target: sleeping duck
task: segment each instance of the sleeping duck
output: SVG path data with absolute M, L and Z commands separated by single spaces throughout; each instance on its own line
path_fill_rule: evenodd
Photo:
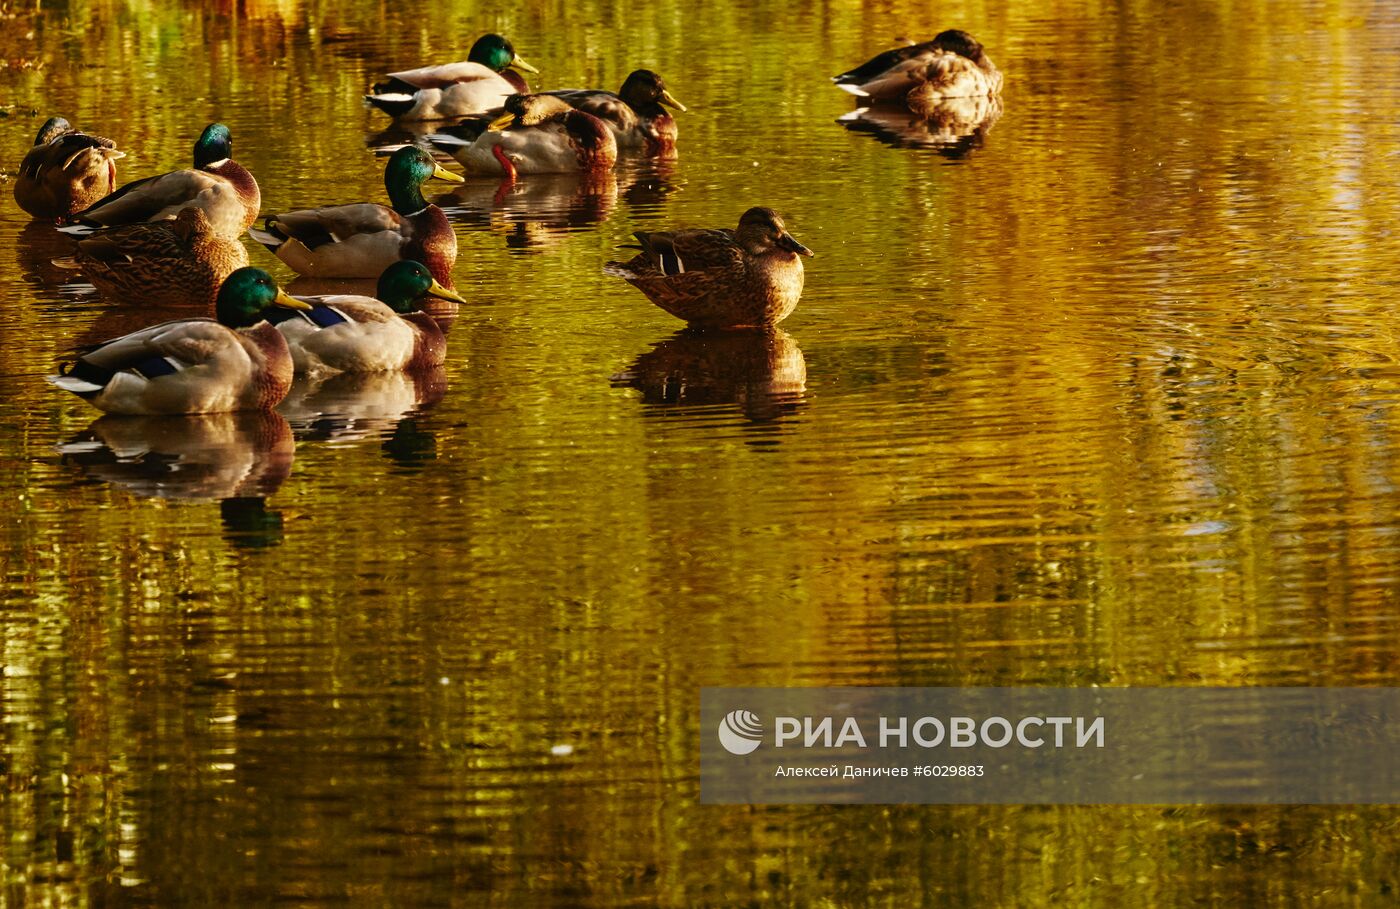
M 431 144 L 453 155 L 471 173 L 503 175 L 509 180 L 523 174 L 553 173 L 604 172 L 613 169 L 617 156 L 617 144 L 612 130 L 594 115 L 575 109 L 562 98 L 546 94 L 516 94 L 507 99 L 502 112 L 493 119 L 478 118 L 428 138 Z
M 469 52 L 467 61 L 419 68 L 390 74 L 373 87 L 373 94 L 364 96 L 367 102 L 398 120 L 406 121 L 444 119 L 478 114 L 498 108 L 510 94 L 528 93 L 529 87 L 519 72 L 538 73 L 537 69 L 518 56 L 509 40 L 497 34 L 488 34 L 478 39 Z
M 425 151 L 410 145 L 395 151 L 386 164 L 384 182 L 392 207 L 376 203 L 357 203 L 283 213 L 266 218 L 264 230 L 251 229 L 248 233 L 299 274 L 314 277 L 378 278 L 388 266 L 403 259 L 424 262 L 439 283 L 452 288 L 451 270 L 458 254 L 454 230 L 443 211 L 423 198 L 421 187 L 430 177 L 461 184 L 463 178 L 438 166 Z
M 883 52 L 857 68 L 832 78 L 838 87 L 854 95 L 874 101 L 900 101 L 915 109 L 942 99 L 995 95 L 1002 88 L 1002 75 L 987 56 L 981 44 L 965 32 L 955 29 L 942 32 L 931 41 Z
M 686 109 L 668 90 L 663 79 L 651 70 L 640 69 L 629 74 L 616 94 L 601 90 L 561 90 L 544 93 L 564 100 L 575 108 L 597 117 L 611 128 L 620 150 L 640 150 L 652 157 L 669 157 L 674 155 L 678 130 L 674 119 L 665 108 L 670 107 L 683 113 Z
M 47 120 L 37 134 L 34 144 L 22 161 L 15 181 L 14 196 L 21 208 L 34 217 L 62 221 L 94 204 L 116 188 L 116 160 L 125 156 L 111 139 L 83 134 L 62 117 Z
M 771 209 L 757 206 L 744 213 L 736 230 L 720 229 L 635 234 L 641 252 L 628 262 L 608 262 L 604 273 L 627 280 L 662 309 L 700 329 L 764 328 L 786 319 L 797 305 L 804 283 L 804 269 L 800 257 L 815 255 L 786 231 L 784 221 Z
M 74 236 L 85 236 L 97 229 L 174 218 L 181 209 L 193 206 L 203 209 L 215 232 L 224 237 L 236 238 L 256 221 L 261 201 L 258 185 L 251 174 L 232 159 L 232 140 L 229 128 L 216 122 L 205 129 L 195 144 L 193 168 L 131 182 L 76 215 L 74 225 L 59 229 Z
M 378 280 L 376 296 L 342 295 L 300 299 L 310 307 L 297 311 L 287 310 L 269 317 L 287 340 L 297 373 L 374 372 L 388 370 L 410 370 L 440 366 L 445 358 L 446 338 L 434 318 L 416 308 L 426 295 L 462 303 L 466 300 L 437 282 L 424 265 L 415 261 L 401 261 L 388 266 Z
M 242 268 L 230 275 L 218 294 L 215 319 L 202 318 L 166 322 L 105 342 L 79 356 L 61 375 L 47 377 L 53 385 L 77 395 L 104 412 L 137 415 L 209 413 L 271 409 L 285 397 L 293 380 L 293 361 L 284 336 L 266 320 L 268 309 L 275 306 L 309 310 L 310 306 L 283 293 L 267 273 L 255 268 Z

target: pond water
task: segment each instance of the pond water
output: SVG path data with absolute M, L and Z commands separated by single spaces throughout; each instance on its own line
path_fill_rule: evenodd
M 1393 685 L 1400 663 L 1400 186 L 1400 5 L 1389 3 L 948 2 L 538 3 L 500 7 L 418 2 L 47 0 L 0 7 L 0 167 L 12 174 L 43 118 L 56 113 L 127 148 L 123 180 L 180 167 L 205 123 L 227 122 L 270 211 L 382 197 L 382 163 L 366 148 L 388 124 L 359 97 L 382 71 L 457 58 L 484 31 L 507 33 L 547 87 L 616 87 L 635 66 L 656 68 L 684 103 L 677 162 L 623 167 L 614 181 L 525 180 L 510 194 L 477 180 L 444 202 L 459 234 L 456 286 L 465 295 L 442 374 L 299 387 L 277 415 L 112 421 L 42 382 L 64 351 L 166 316 L 107 304 L 49 261 L 70 247 L 0 193 L 0 493 L 5 514 L 0 622 L 0 905 L 952 905 L 1379 904 L 1400 887 L 1396 812 L 1387 808 L 705 807 L 698 806 L 698 689 L 708 685 Z M 802 305 L 773 338 L 698 338 L 599 267 L 634 230 L 731 225 L 754 204 L 774 206 L 813 251 Z M 907 124 L 837 124 L 853 105 L 827 78 L 893 43 L 957 26 L 976 34 L 1008 77 L 1000 116 L 976 134 L 937 148 Z M 259 246 L 252 261 L 290 278 Z

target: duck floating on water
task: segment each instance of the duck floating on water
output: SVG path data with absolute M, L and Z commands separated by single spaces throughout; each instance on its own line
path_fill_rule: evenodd
M 512 94 L 529 92 L 529 87 L 520 72 L 538 73 L 537 69 L 519 57 L 510 41 L 499 34 L 488 34 L 478 39 L 470 49 L 467 61 L 419 68 L 390 74 L 373 87 L 373 94 L 364 96 L 367 102 L 398 120 L 407 121 L 445 119 L 483 113 L 497 108 Z
M 1003 78 L 979 42 L 966 32 L 954 29 L 942 32 L 930 41 L 883 52 L 860 66 L 832 78 L 838 87 L 858 97 L 878 101 L 898 101 L 914 109 L 943 99 L 995 95 L 1001 90 Z
M 116 160 L 125 156 L 111 139 L 86 134 L 75 128 L 63 117 L 48 119 L 39 130 L 33 146 L 26 154 L 19 168 L 14 189 L 15 198 L 20 207 L 34 217 L 62 221 L 92 205 L 116 189 Z
M 574 108 L 561 98 L 544 94 L 511 96 L 495 119 L 478 118 L 428 138 L 432 145 L 450 154 L 471 173 L 503 176 L 510 181 L 521 175 L 547 173 L 594 173 L 610 171 L 616 163 L 618 150 L 613 131 L 597 117 Z
M 574 108 L 597 117 L 611 128 L 620 150 L 628 151 L 639 150 L 652 157 L 669 157 L 675 154 L 678 131 L 675 120 L 666 108 L 684 112 L 687 108 L 671 94 L 661 76 L 651 70 L 639 69 L 628 75 L 617 93 L 600 90 L 559 90 L 542 93 L 563 99 Z
M 791 314 L 798 302 L 805 282 L 801 257 L 815 254 L 788 233 L 782 218 L 770 208 L 754 207 L 744 213 L 736 229 L 710 229 L 634 234 L 642 251 L 628 262 L 608 262 L 604 272 L 628 281 L 661 308 L 699 329 L 726 329 L 762 328 L 775 325 Z

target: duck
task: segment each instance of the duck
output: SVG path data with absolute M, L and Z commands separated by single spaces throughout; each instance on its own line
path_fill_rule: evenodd
M 452 130 L 427 137 L 433 146 L 449 153 L 471 173 L 501 175 L 511 181 L 521 174 L 602 172 L 611 171 L 617 160 L 618 146 L 612 130 L 596 116 L 574 108 L 562 98 L 546 94 L 516 94 L 507 99 L 501 111 L 493 119 L 479 118 L 465 122 Z
M 116 160 L 125 157 L 125 152 L 118 150 L 113 140 L 83 133 L 61 117 L 52 117 L 44 123 L 19 168 L 14 189 L 15 199 L 23 210 L 34 217 L 62 222 L 113 192 L 116 187 Z
M 425 200 L 420 187 L 431 178 L 462 184 L 465 179 L 437 164 L 426 152 L 412 145 L 396 149 L 386 164 L 384 182 L 392 207 L 368 202 L 289 212 L 266 217 L 263 230 L 250 229 L 249 234 L 299 274 L 313 277 L 378 278 L 391 263 L 409 259 L 425 263 L 435 279 L 446 288 L 453 288 L 451 273 L 457 254 L 457 238 L 443 210 Z
M 300 299 L 310 305 L 306 310 L 283 310 L 268 317 L 287 340 L 297 375 L 414 370 L 440 366 L 445 359 L 446 341 L 439 324 L 428 314 L 417 310 L 417 303 L 426 295 L 461 303 L 467 302 L 457 293 L 442 286 L 422 263 L 406 259 L 388 266 L 378 280 L 376 296 L 344 295 Z
M 80 269 L 88 280 L 109 298 L 158 307 L 197 306 L 212 310 L 223 282 L 236 270 L 249 264 L 246 250 L 241 242 L 217 234 L 203 209 L 192 207 L 180 210 L 173 220 L 140 223 L 102 230 L 79 240 L 76 254 L 68 259 L 56 260 L 56 264 Z
M 232 159 L 233 143 L 229 128 L 219 122 L 205 127 L 194 146 L 193 167 L 131 182 L 75 215 L 72 224 L 59 230 L 74 236 L 87 236 L 99 229 L 174 218 L 181 209 L 194 206 L 203 209 L 215 233 L 234 240 L 256 221 L 261 203 L 259 187 L 252 174 Z
M 285 338 L 266 318 L 269 308 L 310 309 L 310 305 L 288 295 L 261 269 L 245 266 L 229 276 L 218 293 L 215 319 L 199 318 L 165 322 L 114 339 L 87 350 L 58 375 L 46 377 L 51 384 L 80 397 L 103 412 L 130 415 L 169 415 L 273 409 L 286 395 L 293 381 L 293 360 Z
M 857 68 L 833 77 L 837 87 L 859 97 L 879 101 L 898 101 L 916 109 L 944 99 L 995 95 L 1001 91 L 1003 78 L 979 42 L 966 32 L 951 28 L 940 33 L 930 41 L 890 50 L 879 54 Z
M 512 93 L 529 93 L 529 87 L 521 72 L 538 73 L 537 69 L 519 56 L 509 40 L 498 34 L 487 34 L 478 39 L 470 49 L 467 61 L 419 68 L 390 74 L 382 81 L 373 86 L 373 93 L 365 96 L 366 102 L 397 120 L 408 121 L 447 119 L 483 113 L 498 108 Z
M 728 330 L 772 327 L 790 315 L 798 303 L 805 279 L 801 259 L 815 254 L 788 233 L 783 219 L 771 208 L 755 207 L 744 212 L 736 229 L 706 229 L 634 234 L 641 252 L 628 262 L 609 262 L 603 272 L 627 281 L 665 311 L 702 330 Z
M 620 150 L 630 151 L 639 150 L 652 157 L 674 157 L 678 132 L 675 120 L 665 107 L 684 113 L 687 108 L 671 94 L 661 76 L 649 69 L 638 69 L 628 75 L 617 93 L 600 90 L 557 90 L 544 93 L 562 99 L 576 109 L 597 117 L 610 127 Z

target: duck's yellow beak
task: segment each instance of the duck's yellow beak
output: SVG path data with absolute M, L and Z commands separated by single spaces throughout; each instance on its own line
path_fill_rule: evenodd
M 520 57 L 517 54 L 508 65 L 508 67 L 519 71 L 538 74 L 539 70 L 534 66 L 530 64 Z
M 511 113 L 505 113 L 490 122 L 486 128 L 490 131 L 500 131 L 510 126 L 515 121 L 515 115 Z
M 681 112 L 685 112 L 687 108 L 667 90 L 663 89 L 660 98 L 660 103 L 671 107 Z
M 439 164 L 435 163 L 432 177 L 438 179 L 453 183 L 465 183 L 464 177 L 447 170 Z
M 296 310 L 301 310 L 305 311 L 313 308 L 311 304 L 290 295 L 280 287 L 272 304 L 281 307 Z
M 443 286 L 434 279 L 425 294 L 460 303 L 467 302 L 460 294 Z

